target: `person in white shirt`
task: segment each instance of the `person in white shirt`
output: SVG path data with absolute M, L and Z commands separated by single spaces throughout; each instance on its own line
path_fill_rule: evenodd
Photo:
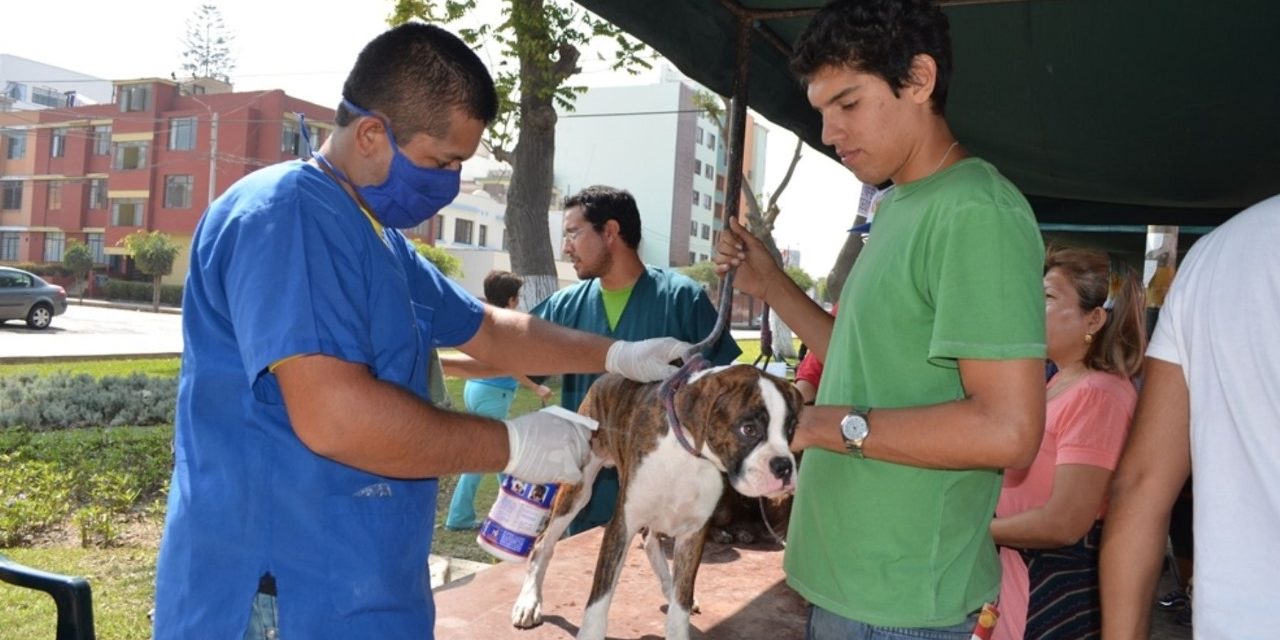
M 1193 631 L 1196 638 L 1262 639 L 1276 637 L 1276 607 L 1280 602 L 1280 583 L 1274 573 L 1280 566 L 1280 386 L 1280 196 L 1276 196 L 1245 210 L 1199 241 L 1188 254 L 1172 286 L 1148 348 L 1145 379 L 1130 440 L 1114 478 L 1110 511 L 1103 535 L 1101 567 L 1104 637 L 1110 639 L 1147 638 L 1170 509 L 1190 471 L 1193 475 L 1196 574 Z

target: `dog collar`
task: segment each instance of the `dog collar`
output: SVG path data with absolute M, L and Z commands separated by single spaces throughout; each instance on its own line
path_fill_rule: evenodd
M 693 372 L 705 368 L 708 363 L 700 354 L 695 354 L 673 374 L 663 382 L 659 389 L 659 394 L 665 410 L 668 426 L 674 434 L 680 445 L 693 456 L 702 457 L 701 453 L 688 439 L 676 414 L 674 400 L 676 394 L 687 382 Z

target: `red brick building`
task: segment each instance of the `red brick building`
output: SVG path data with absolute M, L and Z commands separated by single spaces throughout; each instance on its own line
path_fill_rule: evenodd
M 231 93 L 229 85 L 207 79 L 179 82 L 157 79 L 115 81 L 115 100 L 111 104 L 0 113 L 0 263 L 57 263 L 71 240 L 88 243 L 100 265 L 111 274 L 127 274 L 130 265 L 120 239 L 138 230 L 167 233 L 183 248 L 166 283 L 181 283 L 187 271 L 189 242 L 197 222 L 211 199 L 242 177 L 258 168 L 307 154 L 296 112 L 304 114 L 312 143 L 319 147 L 333 129 L 334 110 L 286 95 L 282 90 Z

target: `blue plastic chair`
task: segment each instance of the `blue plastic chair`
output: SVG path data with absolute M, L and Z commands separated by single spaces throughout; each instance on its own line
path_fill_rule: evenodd
M 57 640 L 95 640 L 95 635 L 93 622 L 91 588 L 86 578 L 60 575 L 38 570 L 12 561 L 4 555 L 0 555 L 0 580 L 20 587 L 44 591 L 54 599 L 57 609 Z

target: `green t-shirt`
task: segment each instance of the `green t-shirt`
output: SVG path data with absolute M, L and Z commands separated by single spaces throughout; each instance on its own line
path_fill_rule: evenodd
M 611 331 L 616 329 L 618 323 L 630 297 L 634 284 L 624 288 L 615 290 L 609 290 L 601 287 L 600 291 L 608 325 Z
M 923 406 L 954 401 L 965 396 L 956 359 L 1044 358 L 1043 245 L 1029 205 L 1015 187 L 987 162 L 971 157 L 927 178 L 896 187 L 879 207 L 872 233 L 843 290 L 817 398 L 819 404 L 882 408 Z M 842 616 L 876 626 L 929 627 L 955 625 L 999 593 L 1000 565 L 989 530 L 1001 483 L 998 470 L 943 471 L 855 458 L 823 450 L 809 450 L 801 462 L 785 560 L 788 583 L 812 603 Z

